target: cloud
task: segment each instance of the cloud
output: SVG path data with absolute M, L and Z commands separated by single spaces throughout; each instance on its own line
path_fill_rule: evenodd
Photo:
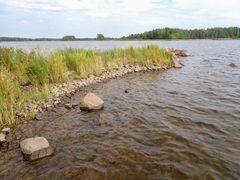
M 1 26 L 0 31 L 0 35 L 28 36 L 29 34 L 33 36 L 60 36 L 71 33 L 80 36 L 95 36 L 95 34 L 101 32 L 108 36 L 116 36 L 127 35 L 133 33 L 138 33 L 160 27 L 174 27 L 187 29 L 194 28 L 203 28 L 221 26 L 240 26 L 240 0 L 0 0 L 0 22 Z M 24 21 L 24 26 L 22 26 L 22 21 Z
M 239 18 L 240 14 L 239 8 L 240 6 L 240 0 L 194 0 L 172 0 L 172 6 L 176 9 L 180 9 L 186 11 L 184 12 L 190 11 L 194 12 L 191 14 L 198 16 L 203 16 L 207 17 L 212 16 L 212 17 L 231 18 Z
M 122 15 L 120 16 L 136 15 L 143 12 L 150 10 L 155 7 L 154 6 L 154 2 L 158 1 L 156 0 L 101 0 L 20 0 L 22 1 L 16 0 L 6 0 L 8 1 L 3 1 L 3 3 L 11 7 L 13 7 L 19 9 L 32 9 L 42 11 L 60 11 L 58 12 L 67 11 L 82 11 L 88 15 L 90 16 L 103 17 L 113 16 L 117 16 Z M 158 0 L 159 3 L 163 0 Z

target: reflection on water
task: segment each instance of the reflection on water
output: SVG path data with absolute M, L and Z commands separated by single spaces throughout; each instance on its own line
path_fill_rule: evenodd
M 184 68 L 177 70 L 173 69 L 165 72 L 156 72 L 132 74 L 121 79 L 115 79 L 103 84 L 98 84 L 84 89 L 66 101 L 78 102 L 86 92 L 91 91 L 103 97 L 105 101 L 105 110 L 97 112 L 80 112 L 79 108 L 70 111 L 63 107 L 58 107 L 53 111 L 43 114 L 41 121 L 34 121 L 17 126 L 10 138 L 15 139 L 13 142 L 32 136 L 43 136 L 47 138 L 55 149 L 55 155 L 32 163 L 23 161 L 17 142 L 11 144 L 0 151 L 0 179 L 33 178 L 61 179 L 65 178 L 90 179 L 165 179 L 171 178 L 176 179 L 239 179 L 240 175 L 240 77 L 240 41 L 177 41 L 165 42 L 153 41 L 163 46 L 186 48 L 191 52 L 192 56 L 183 60 Z M 229 67 L 230 62 L 236 64 L 237 68 Z M 130 93 L 123 93 L 127 88 Z

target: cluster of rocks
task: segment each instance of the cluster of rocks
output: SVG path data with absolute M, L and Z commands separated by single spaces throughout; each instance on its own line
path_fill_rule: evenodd
M 180 63 L 180 59 L 178 58 L 182 57 L 186 57 L 190 56 L 190 54 L 187 50 L 183 49 L 183 50 L 171 48 L 165 48 L 166 51 L 174 53 L 173 54 L 173 59 L 174 67 L 177 68 L 181 68 L 184 66 L 182 65 L 184 64 Z
M 166 51 L 171 52 L 176 56 L 179 57 L 186 57 L 190 56 L 190 53 L 185 49 L 179 49 L 169 48 L 165 48 Z

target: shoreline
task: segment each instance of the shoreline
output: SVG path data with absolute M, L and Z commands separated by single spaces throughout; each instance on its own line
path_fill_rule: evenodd
M 48 100 L 26 104 L 23 108 L 22 112 L 17 113 L 17 119 L 23 120 L 28 119 L 37 119 L 36 115 L 45 111 L 60 104 L 65 104 L 66 108 L 70 109 L 76 105 L 66 104 L 64 102 L 64 98 L 69 97 L 73 95 L 79 90 L 84 87 L 86 87 L 98 83 L 102 83 L 111 79 L 122 77 L 126 75 L 138 72 L 149 72 L 156 71 L 165 70 L 173 68 L 182 68 L 183 64 L 181 64 L 179 57 L 187 57 L 191 55 L 187 50 L 183 50 L 171 48 L 165 48 L 166 51 L 173 53 L 173 67 L 152 66 L 148 66 L 150 67 L 136 65 L 136 66 L 128 64 L 125 66 L 116 70 L 108 71 L 105 72 L 99 76 L 90 75 L 90 77 L 86 79 L 80 80 L 69 80 L 66 82 L 59 84 L 54 84 L 50 85 L 50 92 L 51 96 Z M 31 114 L 34 113 L 34 115 Z
M 18 113 L 17 114 L 17 120 L 18 118 L 22 120 L 27 119 L 32 119 L 36 118 L 36 114 L 41 113 L 45 110 L 49 109 L 63 103 L 64 105 L 64 98 L 69 97 L 73 95 L 79 90 L 84 87 L 99 83 L 103 83 L 111 79 L 119 78 L 124 76 L 130 74 L 138 72 L 149 72 L 170 69 L 170 68 L 165 67 L 161 67 L 155 66 L 149 67 L 133 66 L 129 65 L 129 67 L 125 67 L 118 70 L 117 70 L 106 72 L 99 76 L 95 76 L 93 75 L 90 77 L 86 79 L 82 80 L 71 80 L 61 84 L 55 84 L 50 86 L 50 90 L 51 98 L 46 101 L 42 101 L 35 103 L 30 103 L 25 105 L 22 112 Z M 34 113 L 34 117 L 30 117 L 32 113 Z

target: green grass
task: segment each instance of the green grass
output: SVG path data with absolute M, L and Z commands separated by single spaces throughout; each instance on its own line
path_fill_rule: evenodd
M 64 57 L 61 53 L 57 52 L 52 52 L 50 56 L 48 61 L 49 71 L 49 79 L 51 83 L 61 83 L 67 80 L 67 68 L 65 60 L 64 62 Z
M 13 123 L 15 119 L 16 111 L 18 108 L 18 103 L 17 105 L 18 98 L 20 94 L 20 89 L 18 84 L 16 80 L 7 69 L 3 68 L 1 68 L 0 71 L 0 125 L 11 124 Z
M 101 52 L 96 50 L 70 49 L 55 50 L 47 56 L 34 49 L 30 52 L 26 52 L 20 49 L 6 48 L 0 47 L 0 126 L 7 126 L 13 124 L 16 118 L 16 113 L 23 107 L 26 102 L 33 101 L 37 102 L 42 100 L 46 100 L 51 96 L 49 92 L 49 85 L 53 83 L 62 83 L 70 79 L 79 80 L 87 78 L 91 75 L 99 76 L 104 72 L 121 68 L 127 65 L 151 66 L 172 67 L 173 65 L 172 58 L 172 54 L 158 47 L 159 46 L 150 45 L 150 46 L 139 48 L 130 47 L 125 49 L 117 48 Z

